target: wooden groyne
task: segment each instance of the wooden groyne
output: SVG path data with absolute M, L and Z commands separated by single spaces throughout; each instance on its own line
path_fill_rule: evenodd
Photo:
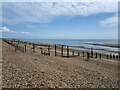
M 93 48 L 90 49 L 90 51 L 83 51 L 71 49 L 71 47 L 67 45 L 55 44 L 56 45 L 42 44 L 32 43 L 30 42 L 17 40 L 15 39 L 3 39 L 5 42 L 9 44 L 15 48 L 15 52 L 19 51 L 24 53 L 27 52 L 28 49 L 26 48 L 30 45 L 31 47 L 31 51 L 36 52 L 38 52 L 35 50 L 39 49 L 39 51 L 41 54 L 50 56 L 53 55 L 56 57 L 56 56 L 67 57 L 82 57 L 87 59 L 85 60 L 90 60 L 91 58 L 98 59 L 103 59 L 101 58 L 108 59 L 120 59 L 120 54 L 116 55 L 112 54 L 107 54 L 107 55 L 96 52 L 95 53 Z M 54 50 L 54 55 L 53 53 Z

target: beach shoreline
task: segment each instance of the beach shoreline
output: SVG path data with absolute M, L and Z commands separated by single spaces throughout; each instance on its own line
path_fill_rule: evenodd
M 107 44 L 107 42 L 103 44 L 102 42 L 102 44 L 98 43 L 85 43 L 84 42 L 86 42 L 85 40 L 87 39 L 84 40 L 85 41 L 83 42 L 83 39 L 82 41 L 80 41 L 81 39 L 80 40 L 78 39 L 73 40 L 75 39 L 70 40 L 72 39 L 32 39 L 34 40 L 29 39 L 23 40 L 25 39 L 19 39 L 22 41 L 34 43 L 42 45 L 43 43 L 43 45 L 46 44 L 47 46 L 47 44 L 52 46 L 53 45 L 54 47 L 55 44 L 59 46 L 60 45 L 64 45 L 68 46 L 72 49 L 80 51 L 90 51 L 91 48 L 93 48 L 95 52 L 107 54 L 113 54 L 118 55 L 119 51 L 119 46 L 117 44 L 113 44 L 111 43 Z
M 3 83 L 2 87 L 5 88 L 51 88 L 99 88 L 118 88 L 118 62 L 117 60 L 97 59 L 91 59 L 88 61 L 86 61 L 86 57 L 79 56 L 75 57 L 69 57 L 69 58 L 58 56 L 55 57 L 53 51 L 51 51 L 51 55 L 44 55 L 40 53 L 40 50 L 36 49 L 35 53 L 34 51 L 29 48 L 27 48 L 27 52 L 24 52 L 24 53 L 20 51 L 15 52 L 15 51 L 14 47 L 3 41 L 1 42 L 3 42 L 2 47 L 3 45 L 2 49 L 3 53 L 2 52 L 3 58 L 3 73 Z
M 116 48 L 120 48 L 120 46 L 117 44 L 103 44 L 91 43 L 82 43 L 85 44 L 92 45 L 101 46 L 112 47 Z

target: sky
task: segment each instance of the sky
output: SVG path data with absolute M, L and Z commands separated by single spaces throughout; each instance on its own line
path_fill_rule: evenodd
M 0 29 L 0 33 L 2 33 L 2 37 L 5 38 L 18 38 L 47 39 L 117 39 L 118 37 L 118 2 L 3 2 L 2 5 L 2 14 L 0 14 L 2 17 L 2 25 Z

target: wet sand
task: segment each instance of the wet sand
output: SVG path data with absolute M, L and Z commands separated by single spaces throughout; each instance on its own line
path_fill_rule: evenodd
M 69 57 L 69 58 L 57 56 L 56 58 L 53 54 L 54 51 L 51 51 L 51 56 L 46 56 L 42 54 L 40 54 L 40 50 L 37 49 L 36 52 L 34 52 L 29 48 L 27 48 L 27 52 L 24 53 L 19 51 L 15 52 L 14 50 L 16 50 L 12 46 L 2 41 L 2 57 L 3 55 L 2 64 L 3 64 L 2 67 L 3 70 L 2 75 L 3 73 L 2 86 L 4 88 L 117 88 L 118 86 L 118 62 L 117 60 L 97 59 L 91 59 L 88 61 L 85 60 L 87 59 L 80 56 L 76 57 Z

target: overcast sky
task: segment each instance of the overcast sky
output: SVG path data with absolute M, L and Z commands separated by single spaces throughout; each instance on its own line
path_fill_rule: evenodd
M 2 26 L 0 30 L 0 32 L 2 32 L 3 37 L 20 38 L 38 38 L 36 39 L 44 38 L 49 39 L 53 38 L 62 39 L 117 39 L 118 37 L 118 2 L 43 2 L 45 3 L 39 2 L 6 2 L 2 3 Z

